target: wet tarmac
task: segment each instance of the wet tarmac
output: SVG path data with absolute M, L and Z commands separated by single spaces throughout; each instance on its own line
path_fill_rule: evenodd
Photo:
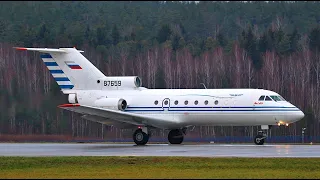
M 320 157 L 320 145 L 261 145 L 263 146 L 251 145 L 213 144 L 185 145 L 151 144 L 143 146 L 139 146 L 132 144 L 115 144 L 95 143 L 81 144 L 59 143 L 0 143 L 0 156 L 76 156 L 171 156 L 206 157 Z

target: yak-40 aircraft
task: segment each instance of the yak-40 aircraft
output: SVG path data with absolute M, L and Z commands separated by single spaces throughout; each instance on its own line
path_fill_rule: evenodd
M 304 113 L 275 92 L 261 89 L 148 89 L 141 86 L 142 83 L 140 78 L 136 76 L 106 76 L 81 54 L 82 51 L 75 48 L 61 48 L 57 49 L 43 48 L 22 48 L 20 47 L 16 50 L 22 50 L 37 51 L 42 53 L 41 58 L 60 87 L 62 92 L 68 95 L 68 100 L 70 104 L 64 104 L 59 106 L 60 108 L 75 112 L 82 114 L 82 118 L 93 121 L 115 126 L 115 127 L 136 129 L 133 135 L 134 142 L 138 145 L 145 145 L 148 141 L 153 129 L 159 128 L 169 130 L 168 137 L 168 141 L 172 144 L 180 144 L 182 143 L 188 127 L 213 125 L 226 126 L 261 126 L 261 129 L 254 139 L 254 143 L 258 145 L 263 145 L 266 137 L 266 131 L 274 125 L 288 125 L 301 119 L 304 117 Z

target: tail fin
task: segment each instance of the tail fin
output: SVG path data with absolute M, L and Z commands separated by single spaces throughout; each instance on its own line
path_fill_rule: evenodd
M 61 48 L 57 49 L 39 48 L 15 48 L 18 50 L 25 50 L 36 51 L 46 53 L 41 55 L 41 57 L 45 64 L 56 81 L 62 90 L 71 89 L 77 89 L 75 90 L 84 89 L 82 90 L 98 89 L 97 80 L 106 76 L 99 70 L 88 60 L 79 52 L 84 52 L 73 48 Z

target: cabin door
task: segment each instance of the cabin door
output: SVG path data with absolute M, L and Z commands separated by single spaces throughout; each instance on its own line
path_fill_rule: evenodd
M 162 102 L 162 107 L 164 111 L 168 111 L 170 108 L 170 99 L 169 98 L 165 98 Z

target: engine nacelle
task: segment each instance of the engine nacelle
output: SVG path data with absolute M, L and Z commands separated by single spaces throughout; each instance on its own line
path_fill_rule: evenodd
M 94 103 L 95 106 L 103 108 L 114 109 L 123 111 L 124 110 L 127 108 L 127 104 L 126 100 L 119 98 L 105 98 L 97 100 Z
M 106 77 L 100 80 L 104 84 L 102 84 L 104 88 L 114 88 L 119 89 L 136 88 L 141 87 L 142 83 L 141 79 L 137 76 L 115 76 L 113 77 Z
M 69 103 L 75 104 L 73 103 L 78 103 L 77 96 L 76 94 L 70 94 L 69 93 L 68 98 Z

